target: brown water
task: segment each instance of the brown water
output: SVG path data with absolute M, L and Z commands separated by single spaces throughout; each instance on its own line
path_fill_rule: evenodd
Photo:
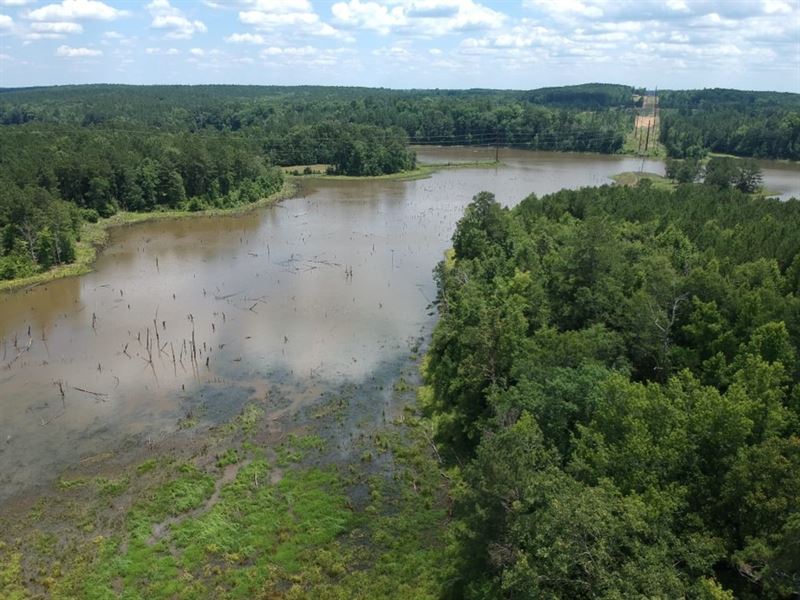
M 445 170 L 418 181 L 305 181 L 300 195 L 277 206 L 243 215 L 152 222 L 112 231 L 110 243 L 91 274 L 0 297 L 0 500 L 51 480 L 65 468 L 127 444 L 142 444 L 171 432 L 187 412 L 209 423 L 230 417 L 250 398 L 272 398 L 274 413 L 289 414 L 333 388 L 371 381 L 375 402 L 390 402 L 381 382 L 396 377 L 414 339 L 427 333 L 435 318 L 429 305 L 436 292 L 431 272 L 449 244 L 456 221 L 473 195 L 482 190 L 493 191 L 501 202 L 511 205 L 533 192 L 541 194 L 571 187 L 609 183 L 609 175 L 642 168 L 641 160 L 625 157 L 556 154 L 503 150 L 501 168 Z M 421 162 L 490 158 L 493 150 L 420 149 Z M 766 169 L 767 185 L 800 195 L 797 170 L 784 171 L 776 184 Z M 645 171 L 664 172 L 660 161 L 644 161 Z M 190 357 L 193 331 L 197 360 Z

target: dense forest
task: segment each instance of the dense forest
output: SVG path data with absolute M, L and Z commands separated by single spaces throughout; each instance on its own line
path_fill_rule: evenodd
M 156 128 L 177 131 L 241 131 L 261 139 L 277 164 L 304 164 L 294 148 L 315 147 L 319 138 L 313 128 L 325 123 L 334 128 L 344 125 L 366 125 L 403 130 L 412 143 L 493 145 L 497 143 L 537 149 L 612 153 L 621 150 L 625 133 L 632 128 L 633 88 L 617 85 L 591 84 L 529 91 L 465 90 L 396 90 L 363 88 L 223 86 L 73 86 L 11 90 L 0 93 L 0 124 L 17 125 L 26 123 L 129 128 Z M 325 148 L 314 162 L 324 162 Z
M 46 131 L 30 131 L 24 128 L 0 128 L 0 144 L 5 150 L 0 156 L 0 280 L 24 277 L 57 264 L 70 263 L 75 257 L 74 242 L 80 238 L 80 223 L 112 215 L 119 210 L 148 211 L 164 208 L 195 210 L 211 206 L 228 207 L 255 201 L 280 190 L 283 179 L 281 171 L 271 167 L 251 141 L 226 134 L 202 135 L 152 133 L 142 136 L 116 131 L 52 127 Z
M 452 556 L 458 569 L 448 588 L 452 598 L 734 598 L 791 598 L 800 593 L 800 239 L 800 201 L 778 202 L 708 185 L 683 185 L 673 192 L 656 190 L 645 182 L 634 188 L 604 187 L 561 192 L 541 198 L 530 196 L 512 210 L 502 208 L 488 192 L 476 196 L 453 234 L 453 249 L 437 270 L 439 316 L 425 370 L 430 387 L 423 397 L 436 423 L 439 452 L 461 472 L 455 491 Z
M 660 140 L 671 157 L 697 157 L 706 151 L 762 158 L 774 158 L 800 160 L 800 96 L 796 94 L 771 92 L 749 92 L 735 90 L 713 89 L 709 90 L 667 91 L 658 93 L 661 110 Z

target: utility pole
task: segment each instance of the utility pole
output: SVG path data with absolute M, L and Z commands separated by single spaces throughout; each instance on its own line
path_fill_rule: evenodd
M 649 145 L 649 141 L 651 125 L 652 124 L 648 123 L 648 127 L 645 145 L 645 152 L 647 152 Z
M 658 138 L 655 130 L 658 117 L 657 114 L 658 108 L 658 104 L 657 85 L 654 91 L 653 116 L 653 124 L 654 146 L 654 150 L 657 150 L 658 144 Z

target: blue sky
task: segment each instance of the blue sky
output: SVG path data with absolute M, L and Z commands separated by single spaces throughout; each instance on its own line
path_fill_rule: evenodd
M 456 88 L 481 87 L 522 89 L 594 81 L 677 88 L 713 86 L 800 92 L 800 0 L 343 0 L 337 1 L 281 0 L 0 0 L 0 87 L 95 82 L 144 83 L 177 83 L 318 84 Z

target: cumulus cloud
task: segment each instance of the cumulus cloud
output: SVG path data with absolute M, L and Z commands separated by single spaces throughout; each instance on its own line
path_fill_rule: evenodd
M 329 67 L 342 64 L 343 60 L 354 54 L 353 50 L 345 48 L 324 49 L 309 45 L 303 46 L 270 46 L 260 51 L 259 55 L 267 66 L 301 66 L 311 68 L 318 68 Z
M 158 47 L 149 47 L 145 49 L 146 54 L 151 55 L 163 55 L 172 56 L 180 54 L 179 50 L 175 48 L 168 48 L 166 49 Z
M 457 32 L 492 29 L 500 27 L 507 18 L 505 14 L 471 0 L 402 0 L 392 3 L 356 0 L 349 0 L 335 3 L 331 9 L 336 25 L 343 28 L 371 30 L 384 35 L 392 33 L 414 36 L 434 36 Z
M 39 32 L 61 34 L 79 34 L 83 32 L 83 27 L 79 23 L 65 22 L 35 22 L 31 24 L 32 31 Z
M 286 48 L 272 46 L 262 50 L 260 54 L 263 57 L 278 56 L 310 56 L 315 54 L 318 52 L 317 48 L 311 46 L 295 47 L 284 47 Z
M 382 34 L 388 34 L 396 27 L 404 25 L 408 22 L 402 6 L 397 6 L 390 8 L 385 5 L 370 1 L 364 2 L 360 0 L 350 0 L 346 2 L 338 2 L 332 6 L 331 10 L 338 25 L 346 27 L 366 29 L 376 31 Z
M 14 22 L 12 18 L 8 15 L 0 14 L 0 30 L 9 30 L 13 28 Z
M 191 39 L 195 33 L 204 33 L 208 30 L 206 26 L 201 20 L 191 20 L 179 9 L 171 5 L 169 0 L 154 0 L 146 6 L 153 18 L 151 25 L 152 28 L 166 31 L 166 37 L 170 39 Z
M 546 67 L 569 65 L 579 68 L 590 63 L 607 62 L 620 64 L 617 73 L 654 71 L 662 73 L 665 68 L 705 73 L 710 65 L 721 65 L 732 73 L 739 73 L 743 68 L 798 69 L 796 20 L 786 17 L 796 12 L 786 0 L 740 0 L 733 2 L 714 0 L 667 0 L 663 2 L 643 2 L 633 0 L 524 0 L 525 17 L 508 21 L 501 27 L 462 39 L 458 54 L 482 60 L 504 61 L 508 69 L 534 62 Z M 775 58 L 781 54 L 795 59 L 775 64 Z M 608 73 L 606 79 L 614 79 L 614 73 Z
M 282 29 L 290 30 L 292 34 L 333 37 L 341 37 L 340 33 L 328 23 L 323 22 L 308 0 L 244 0 L 242 6 L 248 9 L 240 11 L 238 15 L 241 22 L 258 30 L 271 32 Z
M 398 61 L 408 61 L 414 56 L 407 47 L 403 46 L 395 45 L 396 46 L 384 47 L 373 50 L 373 55 Z
M 547 13 L 557 15 L 576 15 L 593 18 L 598 18 L 603 16 L 604 12 L 601 2 L 576 0 L 560 0 L 556 1 L 546 0 L 526 0 L 525 5 L 539 9 Z
M 666 5 L 670 10 L 681 12 L 687 12 L 690 10 L 685 0 L 667 0 Z
M 37 21 L 46 21 L 61 22 L 88 19 L 110 21 L 128 15 L 127 11 L 118 9 L 98 0 L 64 0 L 59 4 L 49 4 L 33 10 L 27 14 L 27 18 Z
M 103 52 L 100 50 L 83 47 L 72 47 L 65 45 L 60 45 L 54 54 L 59 57 L 73 58 L 92 57 L 102 56 Z
M 786 2 L 782 0 L 763 0 L 762 7 L 763 5 L 763 11 L 767 14 L 788 14 L 792 13 L 792 7 Z
M 227 43 L 240 43 L 261 44 L 265 44 L 266 40 L 263 36 L 259 34 L 245 33 L 235 33 L 231 35 L 224 38 Z

